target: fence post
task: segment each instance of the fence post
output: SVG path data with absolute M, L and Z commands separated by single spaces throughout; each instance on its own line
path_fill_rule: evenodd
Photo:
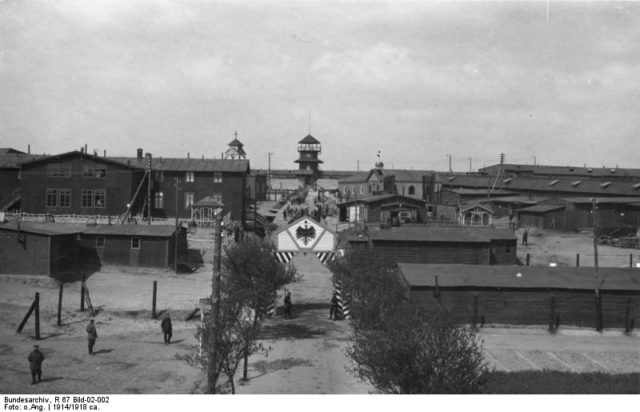
M 59 286 L 59 298 L 58 302 L 57 321 L 57 326 L 61 326 L 61 315 L 62 305 L 63 289 L 63 285 L 65 285 L 61 282 Z
M 596 331 L 600 332 L 603 330 L 602 315 L 602 297 L 600 292 L 596 297 L 596 327 Z
M 633 256 L 632 252 L 629 256 L 629 264 L 630 268 L 633 268 Z
M 477 328 L 478 318 L 478 295 L 476 292 L 474 295 L 474 301 L 473 320 L 473 324 L 474 328 Z
M 526 266 L 529 266 L 530 262 L 530 253 L 527 253 L 526 256 Z
M 553 331 L 554 327 L 555 317 L 555 296 L 551 296 L 550 305 L 550 310 L 549 329 L 551 331 Z
M 35 292 L 35 331 L 36 339 L 39 340 L 41 339 L 40 334 L 40 322 L 39 301 L 39 292 Z
M 631 310 L 631 298 L 628 298 L 626 307 L 625 312 L 625 332 L 629 334 L 632 330 L 631 320 L 630 316 Z
M 153 284 L 153 290 L 152 309 L 152 318 L 155 319 L 156 317 L 156 305 L 157 285 L 157 281 L 154 281 Z
M 580 254 L 578 254 L 580 253 L 576 254 L 576 267 L 579 267 L 580 265 Z

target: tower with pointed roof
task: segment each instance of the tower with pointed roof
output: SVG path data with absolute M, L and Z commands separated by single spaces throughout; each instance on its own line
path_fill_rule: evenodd
M 225 159 L 246 159 L 246 153 L 243 148 L 243 144 L 237 138 L 238 134 L 236 130 L 234 133 L 234 139 L 228 144 L 229 148 L 227 150 L 224 155 Z
M 299 164 L 299 170 L 311 170 L 315 176 L 319 175 L 319 164 L 324 162 L 317 158 L 321 151 L 321 145 L 318 140 L 309 134 L 304 138 L 298 142 L 299 159 L 294 162 Z

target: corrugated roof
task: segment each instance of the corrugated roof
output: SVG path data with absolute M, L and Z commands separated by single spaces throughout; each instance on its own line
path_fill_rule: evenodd
M 501 167 L 503 171 L 518 173 L 532 173 L 536 175 L 563 176 L 561 175 L 572 176 L 582 176 L 587 177 L 591 176 L 600 177 L 608 176 L 613 177 L 627 176 L 640 177 L 640 169 L 620 168 L 588 167 L 541 165 L 497 164 L 478 169 L 480 172 L 489 173 L 493 173 Z
M 380 194 L 382 195 L 377 195 L 354 199 L 343 202 L 338 204 L 338 206 L 344 206 L 349 204 L 362 203 L 368 204 L 373 203 L 389 200 L 400 202 L 415 204 L 421 204 L 423 205 L 427 203 L 421 199 L 417 199 L 413 197 L 396 194 Z
M 0 153 L 0 168 L 11 169 L 18 169 L 22 163 L 24 163 L 39 159 L 47 156 L 44 155 L 32 155 L 16 153 Z
M 420 264 L 398 263 L 401 273 L 409 285 L 415 287 L 435 287 L 435 278 L 437 274 L 439 287 L 480 287 L 503 288 L 546 288 L 584 290 L 593 291 L 595 286 L 595 277 L 593 268 L 579 267 L 514 266 L 496 265 L 431 264 Z M 633 268 L 600 268 L 599 272 L 604 281 L 601 290 L 640 291 L 640 270 Z
M 159 171 L 210 172 L 227 172 L 244 173 L 250 171 L 249 161 L 245 159 L 219 159 L 185 158 L 164 158 L 158 157 L 152 159 L 152 169 Z M 109 159 L 116 161 L 122 164 L 129 165 L 141 168 L 146 168 L 146 159 L 142 159 L 125 157 L 110 157 Z
M 69 157 L 80 157 L 90 159 L 94 161 L 99 162 L 110 164 L 117 164 L 117 165 L 135 168 L 140 167 L 132 163 L 132 164 L 123 163 L 119 161 L 114 158 L 104 157 L 78 151 L 72 151 L 55 155 L 45 156 L 39 156 L 31 160 L 21 163 L 25 166 L 29 166 L 34 164 L 47 162 L 53 160 L 61 159 Z
M 630 181 L 614 181 L 606 187 L 601 186 L 601 181 L 597 180 L 583 181 L 583 183 L 577 186 L 571 184 L 575 181 L 569 178 L 565 179 L 552 179 L 536 178 L 514 177 L 509 183 L 503 186 L 501 179 L 496 182 L 495 190 L 508 189 L 512 191 L 536 191 L 550 193 L 583 195 L 610 196 L 638 196 L 640 193 L 640 189 L 634 189 L 634 184 L 639 182 L 634 180 Z M 465 189 L 482 188 L 486 189 L 489 181 L 493 184 L 490 177 L 486 176 L 466 176 L 458 175 L 452 180 L 445 179 L 441 180 L 442 189 Z M 559 180 L 555 185 L 549 187 L 549 183 L 553 180 Z

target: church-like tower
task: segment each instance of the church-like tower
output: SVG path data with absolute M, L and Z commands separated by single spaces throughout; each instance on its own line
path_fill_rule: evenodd
M 319 141 L 309 134 L 304 138 L 298 142 L 299 159 L 294 162 L 299 164 L 299 170 L 311 170 L 315 175 L 319 174 L 319 164 L 324 162 L 317 158 L 320 152 L 321 154 L 321 145 Z
M 227 159 L 246 159 L 246 153 L 243 148 L 243 144 L 239 141 L 237 137 L 238 135 L 237 130 L 234 134 L 234 140 L 228 144 L 229 148 L 225 153 L 224 157 Z

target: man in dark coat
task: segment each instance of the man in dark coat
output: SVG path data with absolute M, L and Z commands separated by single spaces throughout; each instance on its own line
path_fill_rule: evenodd
M 334 292 L 332 298 L 330 302 L 330 315 L 329 319 L 337 320 L 339 304 L 337 294 L 337 292 Z
M 164 343 L 167 344 L 171 344 L 170 340 L 172 336 L 172 325 L 171 320 L 169 314 L 167 314 L 164 318 L 161 323 L 161 328 L 163 332 Z
M 292 315 L 291 316 L 292 305 L 291 296 L 291 292 L 287 292 L 284 299 L 284 314 L 285 318 L 291 319 Z
M 86 328 L 88 343 L 88 350 L 90 355 L 94 355 L 93 348 L 95 344 L 95 342 L 98 336 L 94 321 L 95 320 L 91 319 L 89 325 L 88 324 Z
M 525 230 L 523 234 L 522 241 L 522 245 L 528 245 L 528 228 L 525 228 Z
M 32 378 L 32 385 L 41 382 L 41 367 L 42 363 L 45 359 L 43 353 L 39 349 L 39 345 L 34 345 L 34 350 L 29 354 L 28 359 L 30 365 L 30 369 Z

